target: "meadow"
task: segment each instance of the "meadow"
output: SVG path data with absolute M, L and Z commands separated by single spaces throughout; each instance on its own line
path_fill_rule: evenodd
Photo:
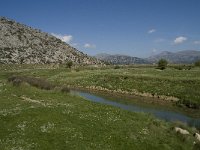
M 85 68 L 67 69 L 63 67 L 53 69 L 47 66 L 1 66 L 0 79 L 0 149 L 5 150 L 18 150 L 40 149 L 44 150 L 80 149 L 148 149 L 156 150 L 165 149 L 184 149 L 186 150 L 199 148 L 199 144 L 194 144 L 195 138 L 191 135 L 198 130 L 185 125 L 176 123 L 169 123 L 159 120 L 148 114 L 130 112 L 113 107 L 87 101 L 80 97 L 72 95 L 57 88 L 43 89 L 30 85 L 32 83 L 24 82 L 19 84 L 15 84 L 8 82 L 8 78 L 14 75 L 28 77 L 38 77 L 41 79 L 46 79 L 50 85 L 76 87 L 76 86 L 87 87 L 102 87 L 103 89 L 127 91 L 128 92 L 136 90 L 140 93 L 156 93 L 156 95 L 164 95 L 175 96 L 182 100 L 191 99 L 192 102 L 199 104 L 198 98 L 200 94 L 198 92 L 200 79 L 199 77 L 200 71 L 197 67 L 191 70 L 179 70 L 169 69 L 162 71 L 152 68 L 121 68 L 117 69 L 111 68 Z M 177 134 L 172 128 L 176 126 L 179 126 L 189 131 L 190 135 L 185 135 Z M 190 92 L 186 90 L 190 88 Z M 195 92 L 196 96 L 192 96 Z M 47 85 L 47 82 L 42 83 Z
M 185 69 L 181 70 L 176 67 L 171 67 L 164 70 L 160 70 L 153 66 L 132 66 L 130 67 L 123 67 L 116 69 L 113 67 L 96 68 L 94 67 L 78 67 L 75 69 L 67 69 L 63 67 L 56 69 L 38 69 L 29 71 L 19 72 L 17 73 L 20 75 L 32 76 L 44 78 L 56 84 L 69 86 L 74 87 L 87 88 L 91 90 L 93 89 L 117 93 L 137 95 L 141 96 L 152 97 L 163 100 L 167 101 L 171 101 L 182 107 L 186 107 L 196 109 L 200 109 L 200 68 L 196 67 L 189 69 Z

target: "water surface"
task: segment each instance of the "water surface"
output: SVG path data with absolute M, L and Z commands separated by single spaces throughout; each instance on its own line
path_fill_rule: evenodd
M 91 101 L 104 104 L 113 106 L 118 107 L 122 109 L 134 112 L 140 112 L 149 113 L 153 115 L 158 118 L 163 120 L 172 122 L 177 121 L 188 124 L 190 126 L 200 129 L 200 118 L 194 118 L 181 113 L 170 110 L 163 110 L 163 108 L 154 108 L 146 106 L 146 105 L 144 106 L 132 103 L 128 103 L 123 103 L 123 98 L 120 98 L 120 101 L 118 98 L 101 96 L 93 93 L 85 92 L 76 90 L 72 90 L 71 93 L 75 95 L 78 95 L 90 101 Z M 116 98 L 116 102 L 115 100 Z M 127 98 L 126 101 L 127 102 Z

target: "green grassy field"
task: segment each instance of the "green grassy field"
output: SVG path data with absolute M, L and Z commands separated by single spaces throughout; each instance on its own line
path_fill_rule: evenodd
M 193 68 L 190 70 L 180 70 L 172 68 L 169 68 L 165 70 L 160 70 L 153 67 L 134 67 L 130 68 L 126 68 L 116 69 L 111 68 L 103 69 L 81 69 L 81 68 L 74 70 L 70 71 L 67 69 L 57 69 L 53 70 L 47 69 L 28 70 L 23 72 L 18 71 L 20 75 L 24 75 L 41 77 L 45 78 L 54 83 L 63 85 L 64 84 L 73 86 L 78 87 L 76 86 L 88 87 L 88 88 L 92 87 L 98 89 L 104 88 L 112 91 L 117 90 L 122 92 L 123 91 L 130 93 L 146 96 L 153 96 L 162 99 L 162 97 L 166 96 L 173 100 L 177 101 L 178 98 L 180 100 L 176 103 L 180 105 L 183 104 L 188 107 L 195 108 L 200 108 L 200 68 Z
M 132 68 L 130 69 L 116 69 L 98 70 L 88 71 L 77 73 L 72 73 L 66 74 L 66 78 L 63 78 L 64 74 L 57 75 L 51 78 L 53 82 L 53 80 L 59 81 L 63 82 L 63 80 L 67 80 L 67 84 L 73 85 L 90 86 L 102 87 L 111 90 L 118 90 L 136 93 L 147 93 L 147 97 L 149 94 L 157 97 L 162 95 L 169 96 L 178 98 L 180 103 L 186 104 L 188 107 L 199 108 L 200 100 L 200 69 L 187 70 L 183 70 L 169 69 L 162 71 L 157 69 L 151 68 Z M 75 74 L 77 78 L 72 78 Z
M 172 128 L 176 124 L 168 123 L 155 119 L 150 115 L 146 114 L 129 112 L 112 107 L 87 101 L 80 97 L 70 95 L 69 93 L 63 93 L 58 90 L 43 90 L 33 87 L 26 83 L 24 83 L 19 86 L 14 86 L 6 81 L 10 75 L 24 75 L 44 78 L 54 83 L 62 85 L 76 85 L 89 86 L 87 85 L 105 86 L 111 89 L 119 88 L 125 90 L 137 87 L 137 90 L 144 90 L 149 91 L 151 87 L 139 86 L 139 81 L 143 83 L 151 81 L 152 84 L 157 85 L 157 81 L 170 81 L 166 83 L 172 84 L 172 81 L 189 80 L 181 73 L 174 73 L 174 77 L 167 76 L 174 71 L 168 70 L 162 72 L 152 69 L 126 69 L 88 70 L 72 71 L 63 68 L 59 69 L 40 69 L 8 67 L 2 66 L 0 74 L 0 150 L 20 150 L 39 149 L 43 150 L 82 149 L 152 149 L 183 149 L 187 150 L 195 148 L 193 143 L 195 140 L 191 134 L 197 130 L 184 126 L 183 127 L 190 131 L 191 135 L 185 136 L 176 133 Z M 199 71 L 194 69 L 192 73 L 188 73 L 192 81 L 199 81 L 198 75 Z M 159 87 L 154 87 L 155 91 Z M 196 145 L 196 150 L 200 147 Z M 125 75 L 129 78 L 124 79 Z M 127 79 L 131 82 L 125 82 Z M 150 80 L 156 78 L 154 81 Z M 115 79 L 119 81 L 116 83 Z M 124 85 L 125 83 L 129 85 Z

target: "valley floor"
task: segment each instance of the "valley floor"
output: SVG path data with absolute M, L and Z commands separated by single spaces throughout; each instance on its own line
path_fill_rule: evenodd
M 188 135 L 181 135 L 176 133 L 172 128 L 178 124 L 168 123 L 156 119 L 149 114 L 135 113 L 108 106 L 87 101 L 80 97 L 71 95 L 68 93 L 63 93 L 56 89 L 52 90 L 45 90 L 39 89 L 24 83 L 18 86 L 14 86 L 7 81 L 8 77 L 15 75 L 40 77 L 48 80 L 55 84 L 59 85 L 82 86 L 82 87 L 93 86 L 100 87 L 112 90 L 120 89 L 123 91 L 131 91 L 134 89 L 140 92 L 155 93 L 158 95 L 169 95 L 183 100 L 189 98 L 195 103 L 199 104 L 199 93 L 198 93 L 200 78 L 200 70 L 196 69 L 190 72 L 184 71 L 180 72 L 172 70 L 160 71 L 150 68 L 102 69 L 83 69 L 81 68 L 74 70 L 63 68 L 58 69 L 22 67 L 15 67 L 1 66 L 0 79 L 0 149 L 5 150 L 22 149 L 26 150 L 33 149 L 49 150 L 74 149 L 150 149 L 183 149 L 187 150 L 195 148 L 198 149 L 200 145 L 194 145 L 195 138 L 191 135 L 198 130 L 183 125 L 179 125 L 187 130 L 192 134 Z
M 25 70 L 22 72 L 18 71 L 18 75 L 34 76 L 44 78 L 56 84 L 69 86 L 74 87 L 87 88 L 91 90 L 100 90 L 104 91 L 120 93 L 125 94 L 130 94 L 148 97 L 152 97 L 163 100 L 167 101 L 171 101 L 175 102 L 178 106 L 185 106 L 196 109 L 200 108 L 200 68 L 193 68 L 190 70 L 179 70 L 172 67 L 165 70 L 154 69 L 156 67 L 129 67 L 131 68 L 123 67 L 118 69 L 110 68 L 98 68 L 80 67 L 75 69 L 70 70 L 65 68 L 55 69 L 37 69 Z

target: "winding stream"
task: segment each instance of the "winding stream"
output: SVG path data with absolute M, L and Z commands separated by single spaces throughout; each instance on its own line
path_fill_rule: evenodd
M 129 103 L 127 104 L 123 103 L 123 99 L 120 99 L 120 101 L 118 100 L 114 101 L 112 100 L 116 98 L 111 98 L 105 97 L 101 95 L 101 96 L 92 93 L 75 90 L 73 90 L 70 92 L 74 95 L 78 95 L 90 101 L 91 101 L 104 104 L 113 106 L 118 107 L 122 109 L 134 112 L 139 112 L 150 113 L 156 117 L 163 120 L 172 122 L 177 121 L 188 124 L 190 126 L 200 129 L 200 118 L 194 118 L 181 113 L 170 110 L 164 110 L 161 108 L 155 108 L 149 107 L 145 105 L 146 106 L 137 105 L 139 104 Z

